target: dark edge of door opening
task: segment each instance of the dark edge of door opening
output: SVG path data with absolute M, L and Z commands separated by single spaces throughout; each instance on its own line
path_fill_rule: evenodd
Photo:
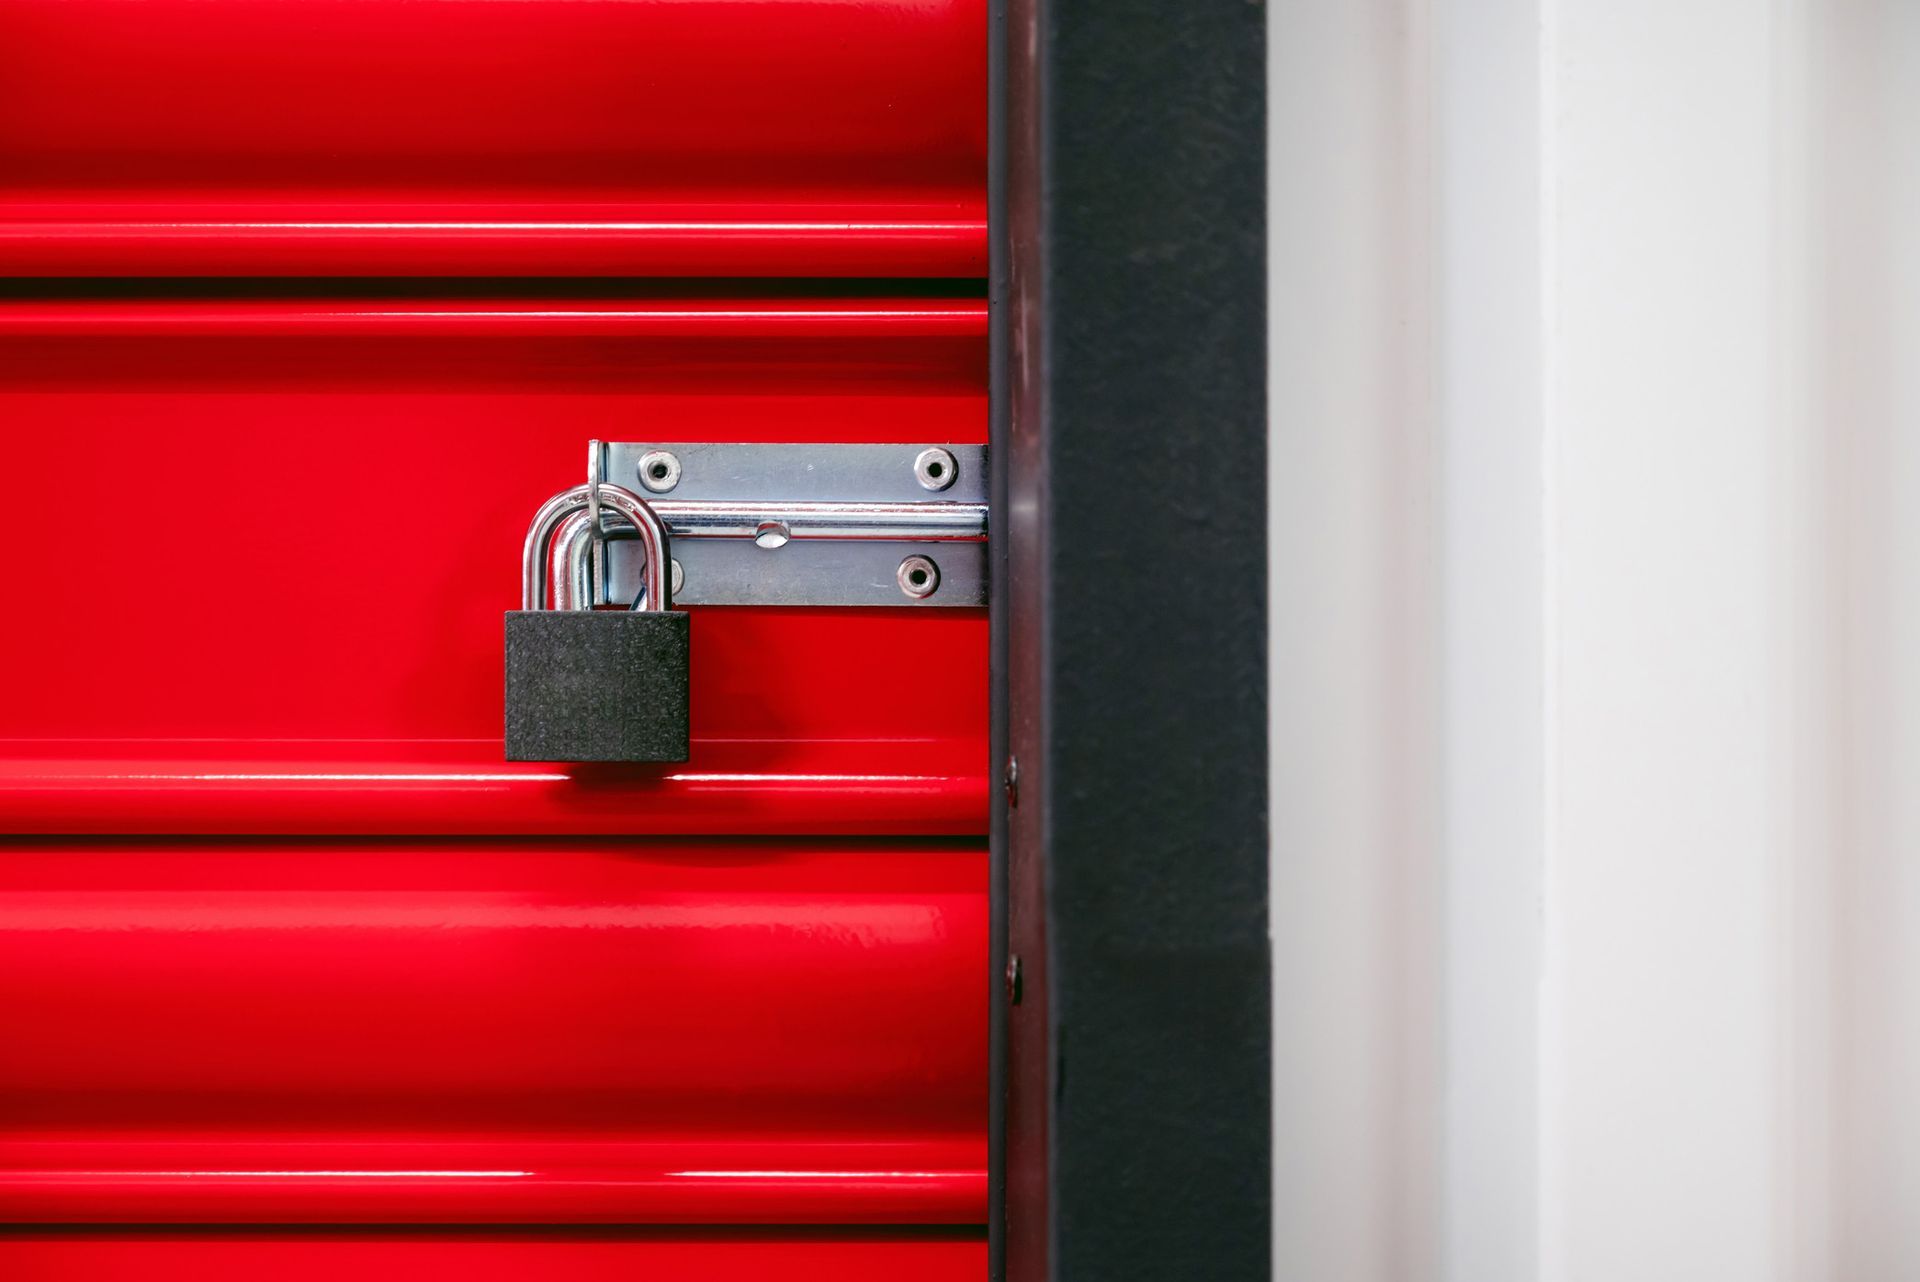
M 1267 772 L 1264 10 L 1248 0 L 1203 0 L 1176 6 L 1128 0 L 994 0 L 990 29 L 994 762 L 1019 765 L 994 812 L 992 1276 L 1014 1282 L 1143 1278 L 1266 1279 L 1270 1271 L 1271 1155 Z M 1019 959 L 1019 1003 L 1003 975 L 1007 957 Z
M 988 18 L 989 438 L 989 549 L 990 683 L 989 780 L 1003 777 L 1008 751 L 1008 641 L 1007 470 L 1008 456 L 1007 335 L 1008 248 L 1006 236 L 1006 146 L 1007 0 L 990 0 Z M 1007 1043 L 1010 995 L 1007 991 L 1007 872 L 1008 798 L 1004 787 L 992 790 L 989 829 L 989 1048 L 988 1249 L 990 1282 L 1002 1282 L 1005 1276 L 1006 1195 Z

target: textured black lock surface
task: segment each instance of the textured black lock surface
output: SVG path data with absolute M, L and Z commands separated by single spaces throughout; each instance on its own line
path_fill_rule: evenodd
M 514 611 L 505 615 L 506 759 L 520 761 L 684 762 L 689 754 L 689 615 L 680 611 Z

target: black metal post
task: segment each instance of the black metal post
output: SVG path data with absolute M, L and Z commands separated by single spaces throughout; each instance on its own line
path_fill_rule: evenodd
M 996 753 L 1016 775 L 994 827 L 997 958 L 1019 973 L 996 1017 L 995 1261 L 1009 1282 L 1267 1278 L 1270 1255 L 1270 1021 L 1267 922 L 1265 533 L 1264 16 L 1249 0 L 1011 0 L 995 26 L 994 363 Z

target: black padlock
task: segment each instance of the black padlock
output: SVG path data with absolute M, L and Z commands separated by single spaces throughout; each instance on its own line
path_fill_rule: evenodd
M 520 761 L 609 762 L 684 762 L 689 752 L 690 631 L 688 615 L 672 609 L 670 539 L 664 524 L 642 497 L 618 485 L 602 483 L 569 490 L 543 506 L 528 533 L 523 566 L 523 610 L 507 613 L 505 621 L 506 759 Z M 589 547 L 601 537 L 597 511 L 588 510 L 590 496 L 627 519 L 634 526 L 645 562 L 645 586 L 632 611 L 592 611 L 592 593 L 574 586 L 584 572 L 583 537 Z M 544 608 L 550 559 L 561 564 L 561 586 L 552 609 Z

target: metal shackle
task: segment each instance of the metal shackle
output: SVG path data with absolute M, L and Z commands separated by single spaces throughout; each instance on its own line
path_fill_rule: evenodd
M 547 587 L 558 532 L 566 525 L 561 549 L 568 554 L 556 603 L 579 609 L 591 599 L 578 581 L 577 563 L 584 566 L 584 554 L 576 558 L 574 547 L 599 536 L 588 508 L 590 498 L 627 519 L 640 543 L 646 569 L 644 592 L 633 608 L 656 612 L 671 608 L 670 536 L 666 526 L 648 503 L 636 493 L 617 484 L 602 482 L 595 486 L 579 485 L 552 497 L 537 512 L 529 528 L 523 550 L 523 610 L 545 610 Z
M 601 519 L 590 505 L 565 517 L 556 528 L 551 545 L 550 607 L 557 612 L 590 609 L 595 603 L 594 582 L 597 575 L 604 575 L 604 557 L 595 554 L 614 533 L 601 527 Z M 618 534 L 631 538 L 633 530 L 622 526 Z

